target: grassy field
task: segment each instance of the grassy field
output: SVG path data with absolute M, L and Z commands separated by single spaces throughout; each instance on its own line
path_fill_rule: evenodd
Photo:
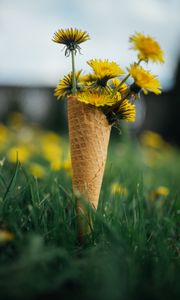
M 51 133 L 40 132 L 46 144 L 46 137 L 51 137 L 51 141 L 61 144 L 61 150 L 55 149 L 61 152 L 61 161 L 52 161 L 43 150 L 32 149 L 30 153 L 25 155 L 23 151 L 13 154 L 11 150 L 16 148 L 18 126 L 23 126 L 16 121 L 14 126 L 14 120 L 8 128 L 1 126 L 1 133 L 4 132 L 5 138 L 0 140 L 0 266 L 0 293 L 1 299 L 37 299 L 49 297 L 51 299 L 101 299 L 105 300 L 166 299 L 180 299 L 180 289 L 179 235 L 180 205 L 180 155 L 179 151 L 166 144 L 160 137 L 152 133 L 145 133 L 141 140 L 142 146 L 125 138 L 119 142 L 112 141 L 110 146 L 107 165 L 103 183 L 98 211 L 93 214 L 94 225 L 91 234 L 79 245 L 77 238 L 77 229 L 74 200 L 71 189 L 71 172 L 69 161 L 65 154 L 67 145 L 63 139 L 59 140 Z M 31 139 L 23 143 L 23 147 L 29 143 L 33 144 Z M 22 146 L 22 141 L 20 136 L 18 146 Z M 11 136 L 7 144 L 7 139 L 6 135 Z

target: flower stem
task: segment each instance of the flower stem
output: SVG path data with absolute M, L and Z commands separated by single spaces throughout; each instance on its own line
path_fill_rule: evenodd
M 111 95 L 112 99 L 113 97 L 116 93 L 117 93 L 119 89 L 122 85 L 130 76 L 130 74 L 128 74 L 120 83 L 113 91 Z
M 129 72 L 127 75 L 120 83 L 113 91 L 111 95 L 112 99 L 113 97 L 116 93 L 117 93 L 119 89 L 123 84 L 125 81 L 126 83 L 126 81 L 130 76 Z M 138 60 L 137 65 L 139 65 L 142 60 L 140 58 L 139 61 Z
M 75 65 L 75 51 L 73 50 L 71 50 L 72 64 L 72 94 L 75 95 L 77 91 L 76 84 L 76 80 Z

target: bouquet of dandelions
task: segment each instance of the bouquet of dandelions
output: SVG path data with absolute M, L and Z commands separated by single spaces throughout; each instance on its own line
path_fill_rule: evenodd
M 54 33 L 53 42 L 65 45 L 65 56 L 71 56 L 72 62 L 72 71 L 62 79 L 56 87 L 54 95 L 61 99 L 67 99 L 68 113 L 68 119 L 70 143 L 72 166 L 73 192 L 78 192 L 86 198 L 92 205 L 92 207 L 97 208 L 106 160 L 111 128 L 113 126 L 117 126 L 122 119 L 131 122 L 135 121 L 136 112 L 135 107 L 135 103 L 138 98 L 141 91 L 145 93 L 152 92 L 159 95 L 161 92 L 161 87 L 156 75 L 152 74 L 141 66 L 140 63 L 151 61 L 158 63 L 164 63 L 163 52 L 157 41 L 150 37 L 140 33 L 136 33 L 130 37 L 129 41 L 132 46 L 132 49 L 138 51 L 138 57 L 137 62 L 135 62 L 127 68 L 127 74 L 123 71 L 117 63 L 113 61 L 97 59 L 93 59 L 87 62 L 91 69 L 91 73 L 84 75 L 81 70 L 75 71 L 75 56 L 80 49 L 80 44 L 90 39 L 89 34 L 85 31 L 69 28 L 71 29 L 61 29 Z M 87 211 L 80 201 L 77 200 L 77 211 L 78 215 L 86 215 Z M 129 86 L 126 81 L 130 76 L 134 82 Z M 88 231 L 80 226 L 80 236 Z

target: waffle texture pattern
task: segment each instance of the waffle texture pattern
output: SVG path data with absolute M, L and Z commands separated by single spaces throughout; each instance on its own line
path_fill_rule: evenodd
M 94 208 L 97 208 L 103 177 L 106 160 L 111 128 L 104 114 L 97 108 L 77 101 L 76 96 L 70 96 L 68 99 L 68 120 L 71 154 L 73 178 L 73 190 L 74 192 L 78 191 L 91 203 Z

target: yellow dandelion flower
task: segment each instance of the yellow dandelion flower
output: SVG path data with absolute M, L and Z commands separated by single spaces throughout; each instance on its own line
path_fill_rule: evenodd
M 25 145 L 19 145 L 17 146 L 12 147 L 8 150 L 7 155 L 7 157 L 9 161 L 15 163 L 17 160 L 23 163 L 27 162 L 29 160 L 31 153 L 31 149 L 29 148 Z
M 164 55 L 163 51 L 160 46 L 158 42 L 154 39 L 148 35 L 146 35 L 137 32 L 137 33 L 131 36 L 129 40 L 132 45 L 132 49 L 139 51 L 138 56 L 139 59 L 147 61 L 150 60 L 154 62 L 157 62 L 164 63 Z
M 52 170 L 54 171 L 58 171 L 62 169 L 62 163 L 60 159 L 55 159 L 51 161 L 51 165 L 50 165 Z
M 160 186 L 150 192 L 150 197 L 153 199 L 161 197 L 166 197 L 168 196 L 170 191 L 169 190 L 166 186 Z
M 67 75 L 61 80 L 59 82 L 54 92 L 54 96 L 57 96 L 57 99 L 61 99 L 72 93 L 72 85 L 73 87 L 72 80 L 72 72 Z M 77 91 L 80 91 L 81 89 L 80 84 L 81 76 L 81 71 L 77 71 L 76 74 L 76 87 Z
M 121 195 L 126 196 L 128 195 L 128 191 L 126 187 L 125 187 L 119 183 L 118 182 L 114 182 L 111 186 L 111 193 L 112 195 L 116 195 L 120 194 Z
M 143 132 L 140 138 L 140 140 L 143 146 L 150 147 L 158 149 L 163 149 L 166 145 L 166 144 L 163 138 L 158 133 L 150 131 L 146 131 L 144 132 Z
M 67 29 L 60 29 L 54 33 L 53 41 L 56 43 L 63 44 L 66 46 L 65 55 L 69 55 L 71 50 L 72 51 L 75 50 L 75 51 L 79 50 L 80 52 L 80 48 L 79 44 L 80 44 L 90 39 L 90 38 L 89 34 L 85 31 L 80 30 L 76 28 L 69 28 Z
M 161 87 L 160 83 L 156 77 L 158 76 L 151 74 L 151 73 L 140 66 L 136 64 L 132 64 L 128 70 L 129 72 L 131 76 L 132 76 L 134 80 L 134 84 L 131 86 L 131 90 L 137 92 L 135 91 L 139 89 L 138 88 L 142 89 L 147 95 L 148 91 L 153 92 L 158 95 L 159 94 L 161 93 Z
M 112 61 L 111 62 L 107 59 L 103 60 L 99 59 L 93 59 L 87 62 L 87 64 L 93 69 L 94 73 L 95 74 L 101 78 L 106 76 L 110 79 L 121 75 L 125 73 L 124 72 L 119 66 L 116 62 Z
M 92 86 L 96 87 L 105 88 L 107 85 L 108 80 L 109 80 L 116 77 L 121 75 L 125 73 L 124 72 L 115 61 L 110 61 L 107 59 L 103 60 L 99 59 L 93 59 L 87 62 L 87 64 L 92 68 L 93 72 L 93 74 L 89 74 L 87 78 L 87 81 L 91 82 Z
M 112 88 L 112 89 L 116 88 L 121 84 L 121 80 L 117 79 L 119 78 L 114 78 L 114 80 L 113 78 L 109 84 Z M 121 92 L 119 93 L 124 94 L 127 90 L 128 88 L 126 84 L 124 83 L 119 87 L 118 92 Z
M 135 105 L 131 103 L 126 99 L 125 99 L 121 101 L 120 102 L 117 114 L 119 115 L 120 119 L 126 120 L 126 121 L 130 122 L 134 122 L 136 117 L 136 112 Z
M 90 85 L 97 80 L 97 76 L 94 74 L 91 73 L 87 74 L 83 76 L 82 77 L 82 83 L 86 85 L 90 84 L 88 85 Z
M 54 132 L 48 131 L 44 133 L 43 134 L 43 135 L 39 137 L 43 143 L 47 143 L 60 144 L 61 140 L 60 136 Z
M 10 241 L 14 239 L 14 235 L 9 231 L 5 229 L 0 229 L 0 243 L 5 242 L 6 242 Z
M 45 142 L 41 145 L 42 152 L 42 155 L 46 160 L 51 162 L 55 160 L 60 159 L 62 154 L 62 149 L 59 144 L 49 142 L 49 141 Z
M 0 124 L 0 148 L 3 148 L 6 144 L 8 140 L 9 132 L 7 127 L 2 124 Z
M 97 107 L 106 106 L 111 106 L 117 102 L 118 100 L 118 98 L 111 98 L 111 96 L 106 94 L 96 92 L 92 92 L 88 91 L 86 92 L 82 92 L 84 93 L 79 94 L 78 99 L 78 101 L 83 102 L 83 103 L 93 105 Z
M 36 163 L 32 163 L 29 168 L 29 170 L 30 174 L 34 176 L 35 177 L 40 178 L 44 178 L 46 174 L 46 172 L 45 168 L 41 165 Z

